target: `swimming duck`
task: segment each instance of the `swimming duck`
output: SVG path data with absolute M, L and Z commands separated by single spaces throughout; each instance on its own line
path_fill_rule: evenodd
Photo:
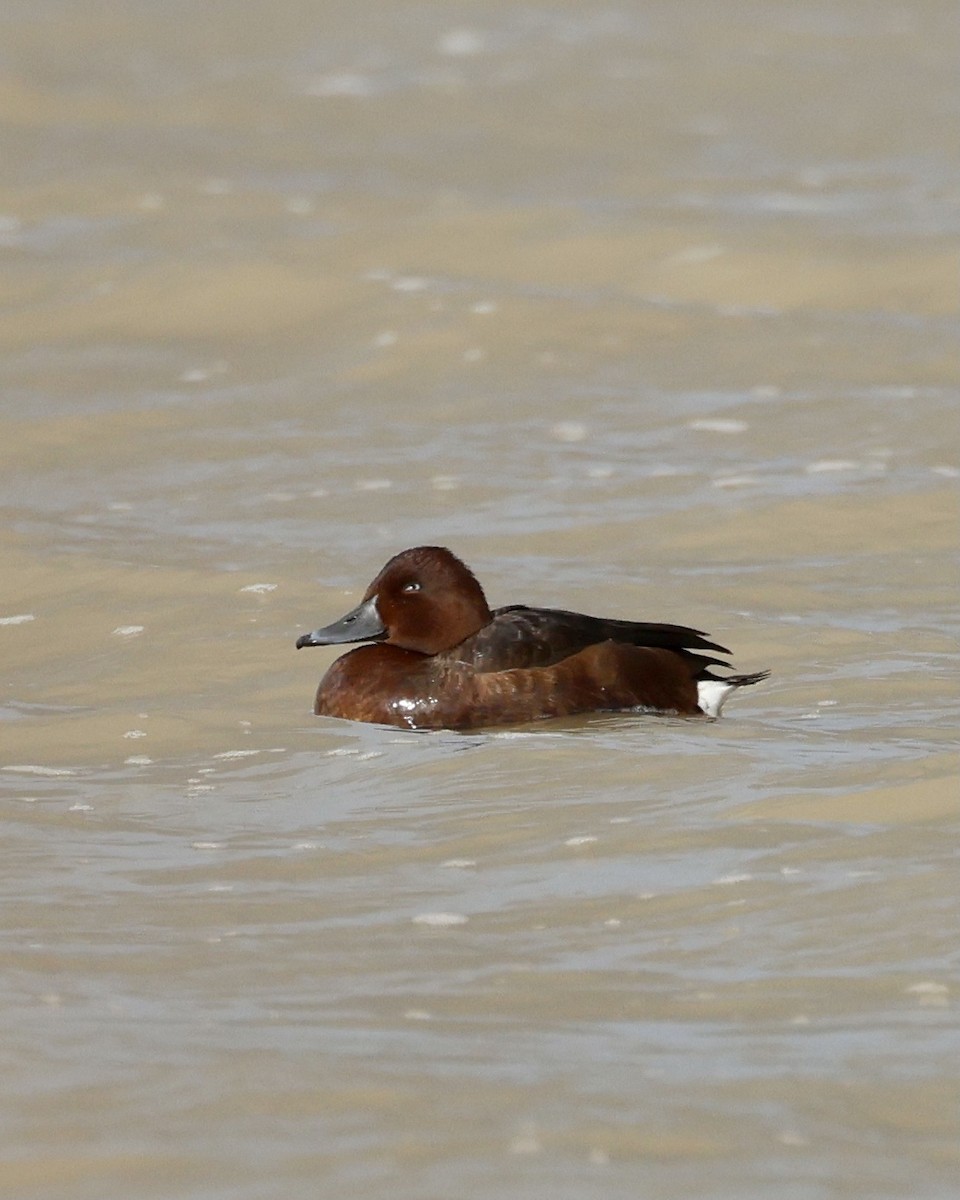
M 573 612 L 516 605 L 490 611 L 482 587 L 468 567 L 445 547 L 423 546 L 405 550 L 391 558 L 372 582 L 359 605 L 337 621 L 298 638 L 296 648 L 364 642 L 335 661 L 319 683 L 314 708 L 316 714 L 417 729 L 462 729 L 521 723 L 594 711 L 632 710 L 716 718 L 731 692 L 767 679 L 769 671 L 719 676 L 709 668 L 729 664 L 702 651 L 726 655 L 731 651 L 706 639 L 701 631 L 678 625 L 599 618 Z

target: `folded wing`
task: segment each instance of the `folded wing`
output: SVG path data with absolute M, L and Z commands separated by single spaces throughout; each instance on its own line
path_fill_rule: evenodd
M 641 647 L 664 648 L 677 652 L 704 670 L 712 664 L 728 666 L 724 659 L 689 652 L 706 650 L 729 655 L 729 650 L 707 640 L 701 631 L 678 625 L 598 618 L 563 610 L 535 608 L 519 605 L 494 610 L 492 622 L 448 653 L 450 659 L 469 665 L 481 672 L 553 665 L 593 645 L 607 641 Z

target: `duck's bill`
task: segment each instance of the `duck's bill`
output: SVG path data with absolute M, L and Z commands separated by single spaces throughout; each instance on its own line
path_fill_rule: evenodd
M 365 601 L 334 623 L 301 636 L 296 643 L 296 648 L 381 640 L 387 636 L 387 631 L 380 617 L 375 596 Z

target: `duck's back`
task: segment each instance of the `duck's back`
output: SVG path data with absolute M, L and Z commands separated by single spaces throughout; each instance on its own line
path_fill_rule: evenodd
M 564 610 L 537 608 L 519 605 L 494 610 L 490 623 L 447 653 L 451 659 L 483 673 L 554 665 L 592 646 L 607 642 L 638 647 L 670 650 L 695 660 L 704 668 L 712 664 L 726 665 L 724 660 L 693 653 L 689 651 L 714 651 L 724 654 L 730 653 L 724 647 L 706 640 L 701 631 L 678 625 L 599 618 Z

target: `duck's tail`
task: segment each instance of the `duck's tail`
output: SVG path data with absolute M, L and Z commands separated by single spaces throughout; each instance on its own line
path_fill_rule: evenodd
M 709 717 L 714 718 L 719 717 L 724 703 L 730 694 L 741 687 L 754 685 L 761 682 L 769 677 L 771 671 L 765 670 L 758 672 L 728 676 L 724 678 L 709 677 L 699 679 L 697 683 L 699 708 Z

